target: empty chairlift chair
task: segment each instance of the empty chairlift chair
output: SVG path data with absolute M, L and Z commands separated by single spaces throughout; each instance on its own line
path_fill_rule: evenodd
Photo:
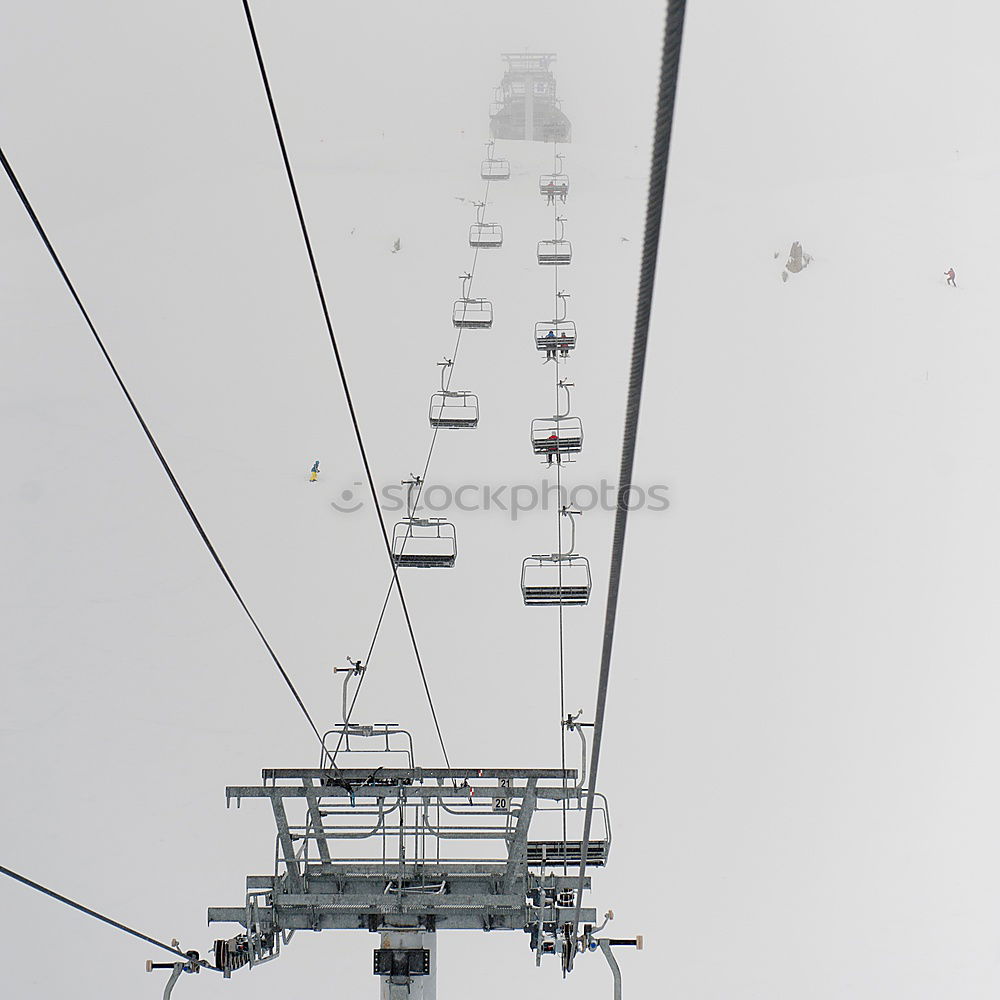
M 536 807 L 532 832 L 547 833 L 549 839 L 532 839 L 527 842 L 527 862 L 530 867 L 555 868 L 567 864 L 579 866 L 583 859 L 583 830 L 586 812 L 586 792 L 580 799 L 563 805 Z M 606 798 L 599 793 L 595 795 L 592 817 L 592 824 L 587 850 L 587 866 L 601 867 L 607 863 L 612 841 L 610 817 Z M 565 897 L 552 899 L 551 903 L 569 907 L 573 906 L 573 895 L 571 889 Z M 566 826 L 564 835 L 561 826 L 565 822 Z
M 501 248 L 503 241 L 503 230 L 501 225 L 484 221 L 485 202 L 476 202 L 476 222 L 470 226 L 469 235 L 469 242 L 471 247 L 479 249 L 490 249 Z
M 588 604 L 592 586 L 592 581 L 589 560 L 575 552 L 575 518 L 581 511 L 565 506 L 560 509 L 560 514 L 569 518 L 571 535 L 568 551 L 549 554 L 532 554 L 522 561 L 521 584 L 522 596 L 525 606 L 579 606 Z
M 592 584 L 589 562 L 585 557 L 574 553 L 556 553 L 552 554 L 534 554 L 525 558 L 522 563 L 521 586 L 523 601 L 526 606 L 582 606 L 589 602 Z
M 474 393 L 465 391 L 454 391 L 443 389 L 432 394 L 429 410 L 429 422 L 432 427 L 442 429 L 475 429 L 479 421 L 479 399 Z
M 469 235 L 469 243 L 471 247 L 481 249 L 493 249 L 502 247 L 503 241 L 503 230 L 501 224 L 478 221 L 470 226 Z
M 572 246 L 570 241 L 564 238 L 564 219 L 560 217 L 556 220 L 559 226 L 559 234 L 557 238 L 539 241 L 537 245 L 537 259 L 539 265 L 567 265 L 571 263 L 572 257 Z
M 510 162 L 505 158 L 494 156 L 494 144 L 491 140 L 487 145 L 487 157 L 481 162 L 481 179 L 489 181 L 501 181 L 510 179 Z
M 570 265 L 572 258 L 572 245 L 569 240 L 561 239 L 539 241 L 537 245 L 537 259 L 539 265 Z
M 487 158 L 481 162 L 481 179 L 492 181 L 510 180 L 510 162 L 505 158 Z
M 493 322 L 493 309 L 492 302 L 484 298 L 471 298 L 468 294 L 471 281 L 471 275 L 467 273 L 462 276 L 462 297 L 453 303 L 453 324 L 456 328 L 487 329 L 491 327 Z
M 464 390 L 451 390 L 448 373 L 453 366 L 453 360 L 447 358 L 437 365 L 442 368 L 440 390 L 432 394 L 429 406 L 429 422 L 432 427 L 438 429 L 473 429 L 479 424 L 479 399 L 474 393 Z M 408 513 L 412 512 L 408 505 Z
M 481 329 L 489 329 L 493 322 L 493 307 L 491 302 L 486 299 L 462 298 L 455 301 L 453 308 L 453 325 L 458 328 Z
M 392 556 L 397 567 L 440 568 L 454 567 L 457 555 L 457 543 L 454 525 L 441 518 L 430 518 L 408 517 L 394 525 L 392 540 Z

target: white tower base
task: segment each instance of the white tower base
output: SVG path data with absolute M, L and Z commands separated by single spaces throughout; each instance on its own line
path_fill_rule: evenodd
M 391 950 L 397 957 L 395 975 L 381 975 L 380 1000 L 436 1000 L 436 934 L 428 931 L 394 931 L 382 931 L 380 947 L 384 952 Z M 411 962 L 407 973 L 403 953 L 424 950 L 429 951 L 429 971 L 423 975 L 417 960 Z

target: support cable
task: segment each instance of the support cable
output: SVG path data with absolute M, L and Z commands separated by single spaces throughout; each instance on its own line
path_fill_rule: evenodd
M 565 689 L 564 622 L 564 607 L 562 602 L 563 586 L 563 567 L 561 557 L 557 562 L 560 599 L 558 607 L 558 633 L 560 746 L 560 766 L 563 774 L 561 783 L 564 793 L 567 787 L 566 768 L 566 740 L 567 734 L 565 720 L 567 715 Z M 564 795 L 562 799 L 561 815 L 563 842 L 563 861 L 564 875 L 568 875 L 568 858 L 566 846 L 568 834 L 568 798 Z M 557 496 L 559 500 L 557 507 L 557 545 L 560 556 L 562 552 L 562 523 L 561 500 L 562 495 L 561 464 L 557 457 Z M 557 389 L 557 411 L 558 413 L 558 387 Z M 557 364 L 557 386 L 558 384 L 558 362 Z
M 63 903 L 91 917 L 183 959 L 186 963 L 193 963 L 192 957 L 187 953 L 147 935 L 62 895 L 8 868 L 0 866 L 0 873 L 59 902 Z M 203 960 L 199 960 L 196 965 L 214 971 L 221 971 Z
M 575 941 L 581 915 L 581 908 L 608 692 L 615 625 L 637 433 L 665 190 L 686 0 L 669 0 L 664 36 L 646 214 L 644 239 L 625 419 L 600 671 L 595 714 L 587 798 L 573 928 Z
M 245 15 L 283 162 L 308 259 L 337 367 L 387 555 L 391 565 L 393 582 L 399 598 L 438 739 L 446 765 L 450 768 L 448 754 L 419 650 L 411 618 L 398 574 L 396 563 L 380 506 L 376 488 L 334 328 L 291 165 L 248 0 L 242 0 Z
M 567 715 L 565 691 L 565 661 L 563 583 L 563 563 L 561 557 L 557 562 L 560 599 L 558 606 L 558 639 L 560 718 L 560 765 L 563 775 L 561 784 L 564 793 L 567 787 L 566 770 L 566 747 L 567 731 L 565 720 Z M 556 450 L 557 504 L 557 540 L 558 552 L 562 555 L 562 501 L 561 456 Z M 568 852 L 566 847 L 568 836 L 568 799 L 564 794 L 561 805 L 561 818 L 563 845 L 563 875 L 568 875 Z M 554 414 L 558 415 L 561 409 L 559 396 L 561 352 L 557 350 L 555 358 L 554 390 L 555 408 Z M 559 263 L 554 266 L 554 318 L 559 316 Z M 553 196 L 553 239 L 558 239 L 558 208 Z M 557 143 L 553 141 L 553 172 L 557 171 Z M 556 416 L 556 428 L 558 434 L 559 424 Z
M 112 373 L 176 494 L 215 563 L 259 637 L 318 740 L 322 743 L 322 736 L 290 677 L 245 601 L 183 490 L 132 396 L 42 225 L 4 152 L 0 148 L 0 161 L 33 224 L 93 336 Z

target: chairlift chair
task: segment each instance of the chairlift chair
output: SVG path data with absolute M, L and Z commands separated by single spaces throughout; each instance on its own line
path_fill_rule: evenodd
M 484 249 L 501 248 L 503 241 L 503 230 L 501 225 L 496 223 L 477 222 L 471 225 L 469 231 L 469 243 L 471 247 Z
M 572 255 L 572 246 L 570 241 L 565 239 L 540 240 L 537 245 L 537 259 L 539 265 L 567 265 L 571 263 Z
M 579 866 L 583 859 L 583 829 L 587 808 L 586 795 L 577 800 L 554 806 L 537 806 L 532 833 L 549 834 L 549 839 L 532 839 L 527 842 L 527 862 L 529 867 L 556 868 L 567 864 Z M 597 793 L 593 804 L 591 833 L 588 839 L 587 867 L 603 867 L 607 862 L 612 844 L 612 829 L 606 796 Z M 572 906 L 572 896 L 565 896 L 565 902 Z M 564 834 L 561 829 L 563 823 L 567 823 Z M 547 890 L 555 895 L 558 890 Z
M 453 325 L 458 328 L 481 329 L 487 329 L 491 327 L 493 322 L 493 307 L 491 301 L 483 298 L 461 298 L 455 301 L 453 308 Z
M 429 409 L 429 420 L 431 427 L 443 429 L 473 429 L 477 427 L 480 415 L 478 398 L 473 392 L 443 389 L 432 394 Z
M 534 326 L 534 337 L 537 350 L 548 353 L 558 351 L 565 357 L 569 351 L 575 348 L 577 340 L 576 325 L 574 321 L 563 320 L 537 322 Z
M 553 457 L 561 461 L 563 457 L 578 454 L 582 451 L 583 439 L 582 421 L 579 417 L 569 416 L 555 416 L 544 418 L 536 418 L 531 421 L 531 440 L 533 453 L 545 457 L 550 463 Z
M 504 158 L 494 158 L 491 156 L 481 162 L 481 179 L 491 181 L 496 181 L 509 180 L 510 176 L 510 164 L 508 159 Z
M 397 567 L 441 568 L 454 567 L 457 555 L 457 543 L 454 525 L 441 518 L 430 518 L 408 517 L 394 525 L 392 540 L 392 556 Z
M 592 581 L 589 560 L 576 553 L 557 553 L 553 554 L 532 554 L 522 561 L 521 590 L 525 606 L 582 606 L 588 603 L 592 587 Z
M 569 189 L 569 175 L 562 173 L 542 174 L 539 179 L 539 192 L 549 200 L 559 197 L 561 201 L 565 202 Z
M 571 263 L 572 255 L 572 245 L 565 237 L 565 218 L 557 216 L 555 221 L 558 227 L 558 233 L 555 239 L 539 241 L 537 245 L 537 257 L 539 265 L 567 265 Z

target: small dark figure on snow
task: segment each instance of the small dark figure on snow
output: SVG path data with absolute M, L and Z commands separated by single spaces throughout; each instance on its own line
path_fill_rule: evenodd
M 955 276 L 955 272 L 954 268 L 949 268 L 949 270 L 944 273 L 947 279 L 946 284 L 950 285 L 953 287 L 957 287 Z

